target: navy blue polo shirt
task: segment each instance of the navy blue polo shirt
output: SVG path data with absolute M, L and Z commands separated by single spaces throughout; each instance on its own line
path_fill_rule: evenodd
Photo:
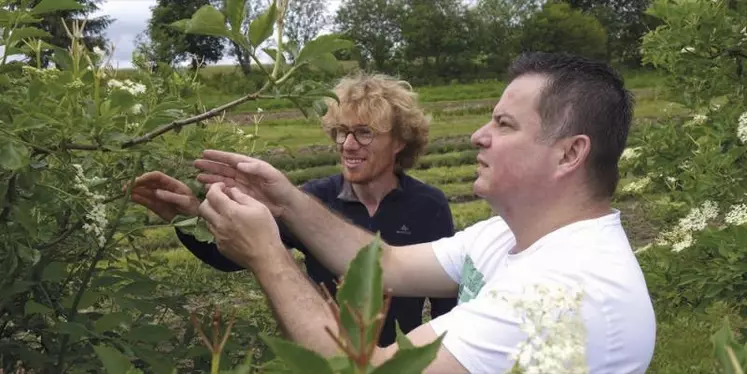
M 355 196 L 350 184 L 339 174 L 310 181 L 302 186 L 302 190 L 317 198 L 330 209 L 341 214 L 352 223 L 374 233 L 379 232 L 383 240 L 392 245 L 407 245 L 432 241 L 454 235 L 454 225 L 447 198 L 442 191 L 417 180 L 404 173 L 397 173 L 398 186 L 384 197 L 374 215 L 370 216 L 366 208 Z M 395 341 L 395 319 L 399 322 L 401 329 L 406 333 L 422 324 L 422 311 L 425 299 L 421 297 L 393 297 L 379 343 L 382 347 L 391 344 Z M 282 222 L 277 221 L 282 241 L 286 247 L 299 249 L 305 256 L 305 265 L 308 275 L 314 283 L 325 285 L 334 297 L 336 293 L 335 281 L 339 279 L 318 261 L 299 240 L 294 237 Z M 184 234 L 177 230 L 177 235 L 184 245 L 199 259 L 217 269 L 224 271 L 236 271 L 244 269 L 221 255 L 215 244 L 198 242 L 194 237 Z M 434 318 L 451 310 L 456 304 L 456 298 L 431 298 L 431 317 Z

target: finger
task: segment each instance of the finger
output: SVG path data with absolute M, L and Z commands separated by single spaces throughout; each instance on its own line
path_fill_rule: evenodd
M 209 225 L 211 224 L 216 225 L 221 220 L 221 216 L 214 208 L 209 201 L 206 200 L 199 206 L 198 211 L 199 215 L 205 219 Z
M 132 194 L 131 197 L 132 201 L 139 204 L 143 205 L 151 209 L 157 205 L 157 202 L 151 198 L 145 195 L 139 194 Z
M 231 165 L 212 161 L 203 159 L 199 159 L 194 161 L 193 165 L 198 169 L 206 173 L 214 174 L 232 178 L 236 176 L 236 169 Z
M 233 200 L 242 205 L 248 206 L 254 204 L 258 202 L 257 200 L 248 195 L 243 193 L 239 188 L 234 187 L 229 189 L 229 195 Z
M 207 160 L 225 164 L 235 167 L 239 162 L 248 162 L 255 159 L 250 157 L 243 155 L 235 153 L 215 150 L 205 150 L 202 154 L 203 158 Z
M 136 179 L 136 184 L 153 188 L 157 188 L 169 190 L 174 192 L 191 193 L 191 191 L 187 185 L 180 181 L 159 171 L 152 171 L 144 174 Z
M 155 196 L 161 200 L 165 202 L 169 203 L 183 207 L 188 207 L 193 201 L 192 196 L 176 193 L 167 190 L 157 189 L 155 192 Z
M 206 199 L 217 213 L 221 214 L 225 214 L 235 203 L 228 197 L 224 191 L 225 185 L 221 183 L 213 184 L 206 195 Z
M 233 178 L 228 178 L 220 175 L 210 174 L 205 173 L 203 174 L 198 174 L 196 180 L 206 185 L 211 185 L 217 183 L 222 183 L 227 186 L 231 187 L 235 185 L 235 182 Z

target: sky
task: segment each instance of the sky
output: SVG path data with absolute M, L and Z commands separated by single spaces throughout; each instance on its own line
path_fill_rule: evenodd
M 107 15 L 111 17 L 115 20 L 108 28 L 106 33 L 111 42 L 115 44 L 115 50 L 112 63 L 115 67 L 125 68 L 131 66 L 130 62 L 136 36 L 145 30 L 149 18 L 151 14 L 150 8 L 156 4 L 156 0 L 105 0 L 99 5 L 100 9 L 94 16 Z M 327 0 L 329 5 L 330 12 L 334 12 L 337 8 L 341 0 Z M 217 64 L 231 64 L 235 62 L 230 57 L 226 57 Z

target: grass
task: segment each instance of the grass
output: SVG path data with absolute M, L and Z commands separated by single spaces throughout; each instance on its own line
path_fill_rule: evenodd
M 472 196 L 472 184 L 475 174 L 474 151 L 469 143 L 469 135 L 489 119 L 489 103 L 461 109 L 457 103 L 455 111 L 435 111 L 430 135 L 431 143 L 426 154 L 410 175 L 440 188 L 450 199 L 450 205 L 456 228 L 462 229 L 493 214 L 489 204 Z M 705 313 L 681 312 L 672 317 L 658 317 L 656 351 L 648 373 L 662 374 L 697 373 L 716 373 L 709 337 L 720 327 L 721 318 L 728 315 L 738 319 L 728 309 L 715 307 Z M 245 274 L 218 272 L 202 264 L 184 249 L 169 249 L 177 247 L 172 229 L 149 231 L 141 243 L 149 248 L 167 248 L 153 253 L 168 261 L 168 266 L 180 269 L 183 274 L 179 281 L 187 283 L 210 284 L 215 293 L 221 295 L 226 289 L 235 295 L 235 303 L 249 306 L 243 309 L 243 313 L 263 330 L 275 331 L 275 322 L 256 282 Z M 270 144 L 281 144 L 293 151 L 267 157 L 297 183 L 339 172 L 337 159 L 329 140 L 314 121 L 299 119 L 271 119 L 259 126 L 262 139 Z M 659 120 L 666 117 L 688 114 L 684 108 L 668 103 L 655 85 L 662 80 L 657 74 L 628 72 L 625 81 L 636 96 L 635 118 L 640 123 Z M 434 104 L 434 109 L 441 101 L 497 99 L 503 89 L 501 82 L 482 82 L 468 85 L 417 88 L 423 101 Z M 622 211 L 623 223 L 634 247 L 647 243 L 658 229 L 647 222 L 639 202 L 630 198 L 622 198 L 615 201 L 615 206 Z M 205 300 L 211 300 L 210 295 L 205 295 Z M 668 314 L 657 310 L 658 315 Z

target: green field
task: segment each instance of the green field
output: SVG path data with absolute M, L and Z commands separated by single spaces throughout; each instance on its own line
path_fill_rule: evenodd
M 492 215 L 489 205 L 471 194 L 475 171 L 475 152 L 469 141 L 470 133 L 489 120 L 491 106 L 498 98 L 504 86 L 501 82 L 484 82 L 470 85 L 416 88 L 433 118 L 427 153 L 410 173 L 414 177 L 438 187 L 448 195 L 456 227 L 460 229 Z M 299 184 L 311 179 L 326 176 L 339 171 L 338 160 L 331 143 L 314 120 L 306 120 L 282 104 L 276 103 L 275 112 L 271 111 L 260 125 L 261 145 L 265 145 L 263 157 L 285 172 L 294 183 Z M 275 331 L 275 324 L 258 287 L 250 278 L 242 273 L 219 273 L 200 263 L 178 244 L 170 230 L 152 230 L 145 241 L 159 250 L 153 253 L 175 268 L 184 270 L 180 282 L 207 285 L 199 288 L 206 300 L 215 298 L 215 294 L 230 294 L 235 305 L 242 305 L 242 314 L 251 320 L 258 331 Z M 705 312 L 696 312 L 659 318 L 657 349 L 649 373 L 706 373 L 715 372 L 710 336 L 718 327 L 722 317 L 731 313 L 726 308 L 714 307 Z M 647 124 L 669 116 L 683 115 L 683 109 L 667 102 L 655 86 L 659 79 L 654 74 L 629 74 L 628 81 L 637 98 L 636 119 L 632 136 L 646 128 Z M 646 224 L 635 200 L 620 197 L 614 204 L 623 212 L 624 223 L 635 247 L 650 239 L 653 228 Z M 246 123 L 240 111 L 235 111 L 233 119 L 239 123 Z M 216 102 L 231 99 L 228 95 L 217 95 L 209 100 Z M 283 150 L 275 148 L 274 143 L 288 147 Z M 657 310 L 657 315 L 668 315 L 665 310 Z M 252 103 L 240 110 L 253 110 Z

